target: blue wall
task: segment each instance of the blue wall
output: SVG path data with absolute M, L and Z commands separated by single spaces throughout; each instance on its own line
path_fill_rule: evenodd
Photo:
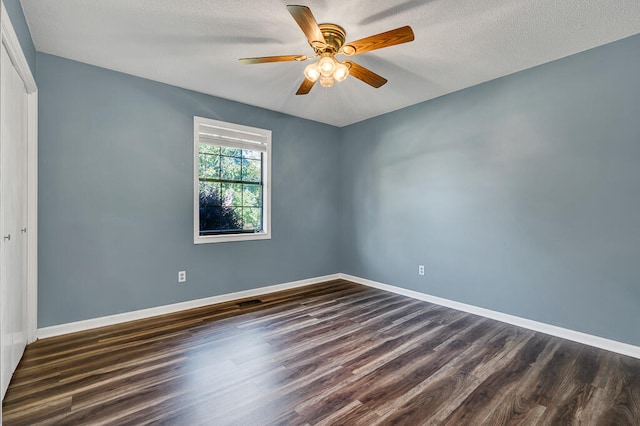
M 339 270 L 337 253 L 338 179 L 336 168 L 339 153 L 340 129 L 332 127 L 44 54 L 37 53 L 37 79 L 39 91 L 39 327 L 80 320 L 335 273 Z M 193 119 L 195 115 L 273 130 L 272 184 L 272 240 L 193 245 Z M 187 284 L 177 285 L 177 270 L 187 270 Z
M 31 73 L 35 75 L 35 60 L 36 54 L 33 42 L 21 7 L 20 0 L 2 0 L 5 5 L 9 18 L 18 38 L 25 57 L 31 69 Z
M 344 128 L 343 138 L 342 185 L 342 272 L 640 346 L 640 77 L 640 35 Z M 426 265 L 426 276 L 418 276 L 418 264 Z
M 256 108 L 44 54 L 37 53 L 36 71 L 40 100 L 40 240 L 39 327 L 52 325 L 323 275 L 342 272 L 640 346 L 640 214 L 640 79 L 640 35 L 621 41 L 341 129 Z M 192 115 L 196 115 L 274 130 L 273 240 L 199 246 L 192 244 Z M 187 285 L 176 284 L 176 271 L 188 271 Z M 417 276 L 417 264 L 426 265 L 426 277 Z

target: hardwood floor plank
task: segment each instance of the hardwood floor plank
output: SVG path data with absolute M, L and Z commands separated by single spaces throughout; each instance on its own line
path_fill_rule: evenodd
M 471 319 L 466 318 L 453 323 L 449 329 L 443 329 L 439 334 L 439 338 L 430 339 L 394 358 L 375 370 L 348 384 L 342 384 L 340 389 L 328 391 L 326 395 L 306 402 L 301 406 L 296 407 L 296 411 L 305 417 L 321 419 L 325 411 L 341 408 L 346 401 L 350 402 L 357 399 L 365 404 L 375 400 L 391 397 L 404 390 L 413 386 L 415 380 L 421 381 L 447 361 L 455 356 L 456 352 L 461 351 L 465 345 L 459 340 L 452 341 L 453 350 L 449 351 L 434 352 L 432 348 L 445 339 L 454 336 L 461 330 L 474 329 L 476 325 Z M 398 381 L 397 376 L 402 376 L 404 380 Z M 347 369 L 350 364 L 346 364 Z
M 472 424 L 481 424 L 490 413 L 491 409 L 496 406 L 496 401 L 501 398 L 500 389 L 518 380 L 522 380 L 533 361 L 534 362 L 552 338 L 537 334 L 530 338 L 509 363 L 501 369 L 494 372 L 485 380 L 444 420 L 443 424 L 449 425 Z
M 3 410 L 3 420 L 4 424 L 21 425 L 31 425 L 39 423 L 60 415 L 64 416 L 65 414 L 70 412 L 72 399 L 69 395 L 56 398 L 52 398 L 46 401 L 42 401 L 38 404 L 30 406 L 24 406 L 17 410 Z
M 478 386 L 479 380 L 470 374 L 461 372 L 449 371 L 446 376 L 441 378 L 433 383 L 426 382 L 424 387 L 416 386 L 414 389 L 416 390 L 415 394 L 406 396 L 397 407 L 391 406 L 384 407 L 381 409 L 387 413 L 383 414 L 384 424 L 395 425 L 414 425 L 419 424 L 426 419 L 431 418 L 441 405 L 447 405 L 467 389 L 472 389 Z
M 623 424 L 636 425 L 640 424 L 640 386 L 637 385 L 640 381 L 640 369 L 637 364 L 637 360 L 626 357 L 615 356 L 613 362 L 615 367 L 608 383 L 608 387 L 612 393 L 613 397 L 607 409 L 598 420 L 598 424 L 606 425 Z
M 386 421 L 402 423 L 411 422 L 417 422 L 427 414 L 434 418 L 438 415 L 443 416 L 439 409 L 443 406 L 451 406 L 453 400 L 458 399 L 462 401 L 481 381 L 471 373 L 474 369 L 467 367 L 470 362 L 475 367 L 480 364 L 477 360 L 484 359 L 489 351 L 497 352 L 496 347 L 487 344 L 503 333 L 503 328 L 492 325 L 492 331 L 473 341 L 471 345 L 432 375 L 411 389 L 401 394 L 397 398 L 378 402 L 376 406 L 376 412 Z M 485 324 L 489 324 L 488 320 Z
M 640 361 L 454 310 L 341 280 L 267 294 L 259 297 L 259 302 L 247 305 L 232 301 L 38 341 L 28 346 L 3 401 L 3 420 L 6 425 L 64 424 L 83 425 L 115 424 L 122 425 L 390 425 L 474 425 L 531 424 L 640 425 Z
M 314 421 L 314 425 L 319 426 L 344 425 L 371 425 L 379 421 L 379 416 L 374 412 L 357 400 L 332 413 L 319 422 Z
M 325 389 L 330 388 L 348 380 L 351 375 L 349 371 L 343 368 L 337 368 L 318 375 L 311 378 L 306 376 L 298 379 L 274 392 L 258 399 L 248 401 L 235 412 L 220 416 L 214 419 L 215 424 L 230 424 L 237 425 L 258 424 L 262 421 L 268 421 L 282 413 L 295 407 L 302 402 L 324 392 Z

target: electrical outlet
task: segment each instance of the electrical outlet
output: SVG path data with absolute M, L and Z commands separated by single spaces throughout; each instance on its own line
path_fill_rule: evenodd
M 419 265 L 418 270 L 419 275 L 425 276 L 425 272 L 424 265 Z
M 186 281 L 186 271 L 178 271 L 178 283 L 185 283 Z

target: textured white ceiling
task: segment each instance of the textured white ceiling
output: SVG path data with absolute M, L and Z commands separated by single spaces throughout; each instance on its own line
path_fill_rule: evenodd
M 55 0 L 21 0 L 36 50 L 185 88 L 338 126 L 343 126 L 611 42 L 640 32 L 640 0 L 352 0 L 309 0 L 302 2 L 279 0 Z M 304 35 L 286 9 L 286 4 L 303 4 L 310 7 L 319 23 L 328 22 L 344 26 L 351 41 L 409 24 L 416 34 L 414 42 L 362 54 L 351 59 L 387 78 L 389 82 L 380 89 L 375 89 L 352 77 L 332 88 L 321 88 L 318 83 L 307 96 L 295 96 L 307 62 L 294 62 L 241 65 L 237 58 L 259 56 L 313 54 Z

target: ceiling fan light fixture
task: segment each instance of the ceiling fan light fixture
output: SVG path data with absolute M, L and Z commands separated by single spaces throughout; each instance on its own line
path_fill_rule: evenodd
M 330 54 L 323 57 L 318 63 L 319 68 L 321 75 L 327 77 L 332 76 L 336 67 L 336 61 Z
M 287 9 L 302 31 L 314 52 L 314 56 L 298 55 L 290 55 L 268 56 L 249 58 L 241 58 L 240 63 L 250 64 L 295 61 L 302 61 L 319 57 L 318 61 L 307 66 L 304 70 L 305 79 L 298 88 L 296 95 L 307 95 L 319 79 L 322 87 L 332 87 L 335 83 L 345 81 L 349 75 L 377 89 L 388 82 L 385 78 L 358 64 L 349 60 L 342 62 L 337 61 L 334 56 L 341 53 L 350 56 L 413 41 L 415 37 L 413 31 L 410 26 L 405 26 L 350 42 L 345 44 L 347 32 L 341 26 L 331 23 L 324 23 L 318 24 L 309 7 L 301 5 L 287 5 Z
M 319 78 L 321 86 L 324 87 L 332 87 L 334 84 L 334 80 L 333 76 L 329 75 L 330 76 L 320 75 L 320 78 Z
M 343 81 L 348 77 L 349 73 L 349 69 L 345 64 L 338 62 L 336 66 L 333 74 L 333 78 L 338 82 L 342 82 Z
M 313 82 L 317 81 L 321 74 L 317 63 L 313 63 L 306 66 L 304 72 L 305 77 L 309 80 Z

